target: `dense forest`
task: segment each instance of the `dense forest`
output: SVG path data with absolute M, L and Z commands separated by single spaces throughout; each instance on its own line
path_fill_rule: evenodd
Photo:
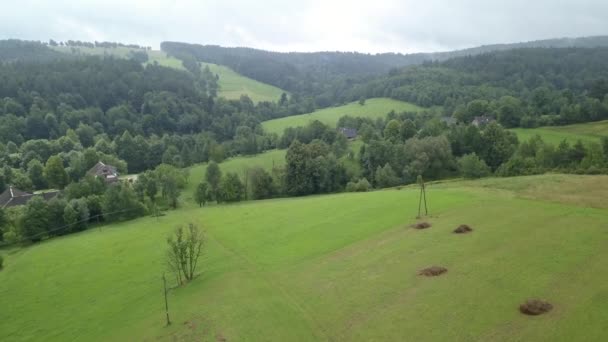
M 469 122 L 476 116 L 488 115 L 498 119 L 505 127 L 533 127 L 541 125 L 552 125 L 601 120 L 608 118 L 608 48 L 566 48 L 562 49 L 531 48 L 503 51 L 451 59 L 444 62 L 426 62 L 422 65 L 392 71 L 390 75 L 362 85 L 355 86 L 351 99 L 384 96 L 415 103 L 424 106 L 442 106 L 445 116 L 453 116 L 463 122 Z

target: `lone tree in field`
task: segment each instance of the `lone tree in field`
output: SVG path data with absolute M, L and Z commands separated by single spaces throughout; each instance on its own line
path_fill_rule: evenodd
M 204 243 L 204 235 L 195 224 L 190 223 L 186 229 L 182 226 L 178 226 L 174 233 L 167 239 L 168 247 L 167 261 L 169 268 L 176 276 L 179 285 L 194 278 L 199 256 L 200 257 Z

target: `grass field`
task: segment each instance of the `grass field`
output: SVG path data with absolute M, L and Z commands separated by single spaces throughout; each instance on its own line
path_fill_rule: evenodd
M 542 137 L 545 142 L 551 143 L 556 145 L 565 139 L 570 143 L 574 143 L 579 139 L 585 143 L 599 142 L 601 137 L 608 136 L 608 120 L 603 121 L 563 126 L 551 126 L 529 129 L 519 128 L 511 130 L 516 133 L 520 141 L 525 141 L 538 134 Z
M 202 66 L 208 65 L 213 73 L 218 75 L 220 88 L 219 95 L 229 99 L 239 99 L 241 95 L 246 94 L 255 102 L 266 101 L 278 101 L 284 91 L 281 89 L 252 79 L 239 74 L 225 66 L 207 63 Z M 97 56 L 109 55 L 121 58 L 128 58 L 131 51 L 140 51 L 142 50 L 124 47 L 108 48 L 95 47 L 95 48 L 82 47 L 75 48 L 82 54 L 87 55 L 99 55 Z M 157 50 L 146 51 L 149 57 L 148 64 L 156 62 L 162 66 L 184 70 L 181 60 L 168 56 L 165 52 Z M 64 47 L 58 46 L 53 48 L 60 52 L 71 54 L 72 52 L 71 47 Z
M 212 72 L 219 75 L 220 92 L 221 96 L 230 99 L 239 99 L 241 95 L 246 94 L 255 102 L 268 101 L 277 102 L 285 91 L 277 87 L 251 79 L 240 74 L 225 66 L 215 64 L 205 63 L 203 66 L 207 64 Z
M 241 156 L 229 159 L 219 164 L 221 170 L 223 174 L 230 172 L 237 173 L 241 179 L 244 179 L 245 173 L 248 168 L 260 167 L 270 172 L 273 166 L 281 166 L 285 164 L 285 158 L 286 150 L 272 150 L 252 156 Z M 191 197 L 198 184 L 204 179 L 207 165 L 207 163 L 199 164 L 189 168 L 189 175 L 188 184 L 184 192 L 186 197 Z
M 282 134 L 285 128 L 290 127 L 304 126 L 308 125 L 311 121 L 318 120 L 330 126 L 335 126 L 341 117 L 347 115 L 354 117 L 384 118 L 389 112 L 393 110 L 397 113 L 407 111 L 420 111 L 422 108 L 409 103 L 386 98 L 375 98 L 366 100 L 366 104 L 362 106 L 355 102 L 343 106 L 321 109 L 312 113 L 292 116 L 266 121 L 262 123 L 263 128 L 268 132 Z
M 39 340 L 55 341 L 76 340 L 297 341 L 605 341 L 608 333 L 604 328 L 608 317 L 608 276 L 604 270 L 608 260 L 608 203 L 599 200 L 597 208 L 586 208 L 571 196 L 585 198 L 589 190 L 608 197 L 608 177 L 553 175 L 434 184 L 427 188 L 433 228 L 416 231 L 406 226 L 415 221 L 418 194 L 415 188 L 252 202 L 199 209 L 188 206 L 158 219 L 145 218 L 55 239 L 5 255 L 5 268 L 0 273 L 0 341 Z M 200 276 L 186 286 L 170 290 L 169 305 L 173 325 L 165 328 L 161 278 L 166 237 L 176 225 L 195 221 L 205 228 L 208 239 Z M 518 313 L 518 305 L 530 296 L 549 300 L 555 308 L 546 315 L 531 317 Z M 435 279 L 416 276 L 417 270 L 432 265 L 447 266 L 448 273 Z M 456 235 L 450 231 L 463 222 L 475 228 L 472 234 Z

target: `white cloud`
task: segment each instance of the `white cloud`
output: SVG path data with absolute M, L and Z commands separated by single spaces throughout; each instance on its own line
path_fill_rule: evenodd
M 3 5 L 0 14 L 0 38 L 15 38 L 39 40 L 106 40 L 157 46 L 164 40 L 231 46 L 245 46 L 282 51 L 308 51 L 331 50 L 373 52 L 404 52 L 435 51 L 469 47 L 484 44 L 515 42 L 556 37 L 608 34 L 608 0 L 539 0 L 535 1 L 431 0 L 375 0 L 303 0 L 296 2 L 272 0 L 261 1 L 233 0 L 130 0 L 47 1 L 33 0 L 23 0 Z

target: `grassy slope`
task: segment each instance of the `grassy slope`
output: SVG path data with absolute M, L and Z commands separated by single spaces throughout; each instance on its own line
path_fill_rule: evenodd
M 277 87 L 257 81 L 239 74 L 225 66 L 207 63 L 207 64 L 212 72 L 219 75 L 220 95 L 229 99 L 239 99 L 242 94 L 247 94 L 254 102 L 269 101 L 277 102 L 285 91 Z
M 416 188 L 243 203 L 237 205 L 182 209 L 159 219 L 146 218 L 56 239 L 6 255 L 6 267 L 0 274 L 0 340 L 13 340 L 214 340 L 220 336 L 233 340 L 309 341 L 314 340 L 404 340 L 447 341 L 496 340 L 528 340 L 539 341 L 606 340 L 608 333 L 603 327 L 608 315 L 608 280 L 604 270 L 608 257 L 606 226 L 608 204 L 599 201 L 601 209 L 590 209 L 565 203 L 552 203 L 539 199 L 549 197 L 556 202 L 554 181 L 583 195 L 590 187 L 608 197 L 608 176 L 556 176 L 554 175 L 431 185 L 428 192 L 433 228 L 419 232 L 406 227 L 416 216 L 417 194 Z M 173 325 L 165 328 L 160 276 L 163 270 L 164 239 L 176 224 L 197 221 L 208 231 L 208 248 L 202 264 L 202 275 L 189 285 L 171 291 L 169 297 Z M 556 307 L 550 314 L 528 318 L 518 313 L 517 304 L 529 297 L 548 298 Z M 439 278 L 416 277 L 416 270 L 434 264 L 446 266 L 450 272 Z M 546 186 L 553 193 L 519 196 L 531 185 Z M 474 226 L 474 233 L 457 236 L 450 231 L 461 222 Z
M 608 136 L 608 120 L 604 121 L 586 123 L 563 126 L 552 126 L 529 129 L 517 128 L 519 129 L 512 129 L 517 135 L 520 141 L 525 141 L 537 134 L 541 136 L 545 142 L 548 142 L 554 144 L 558 144 L 564 139 L 568 140 L 571 144 L 576 142 L 579 139 L 586 143 L 599 142 L 601 137 Z
M 209 66 L 211 71 L 219 76 L 219 80 L 220 90 L 219 95 L 229 99 L 239 99 L 242 94 L 248 95 L 254 102 L 267 101 L 278 101 L 281 95 L 284 91 L 279 88 L 263 83 L 257 81 L 241 75 L 229 68 L 224 66 L 213 64 L 204 64 Z M 109 48 L 95 48 L 79 47 L 78 49 L 82 54 L 97 55 L 110 55 L 122 58 L 128 58 L 130 51 L 138 51 L 138 50 L 125 47 Z M 184 70 L 181 60 L 167 56 L 164 52 L 156 50 L 147 51 L 149 58 L 148 63 L 156 62 L 163 66 L 180 69 Z M 54 47 L 55 50 L 66 53 L 71 53 L 71 47 Z
M 392 109 L 396 112 L 411 111 L 419 111 L 421 108 L 409 103 L 386 98 L 374 98 L 366 101 L 365 105 L 362 106 L 355 102 L 343 106 L 321 109 L 312 113 L 293 116 L 266 121 L 262 123 L 265 130 L 272 133 L 282 134 L 285 128 L 289 127 L 306 126 L 310 121 L 317 120 L 334 127 L 339 119 L 343 116 L 347 115 L 355 117 L 384 118 Z

